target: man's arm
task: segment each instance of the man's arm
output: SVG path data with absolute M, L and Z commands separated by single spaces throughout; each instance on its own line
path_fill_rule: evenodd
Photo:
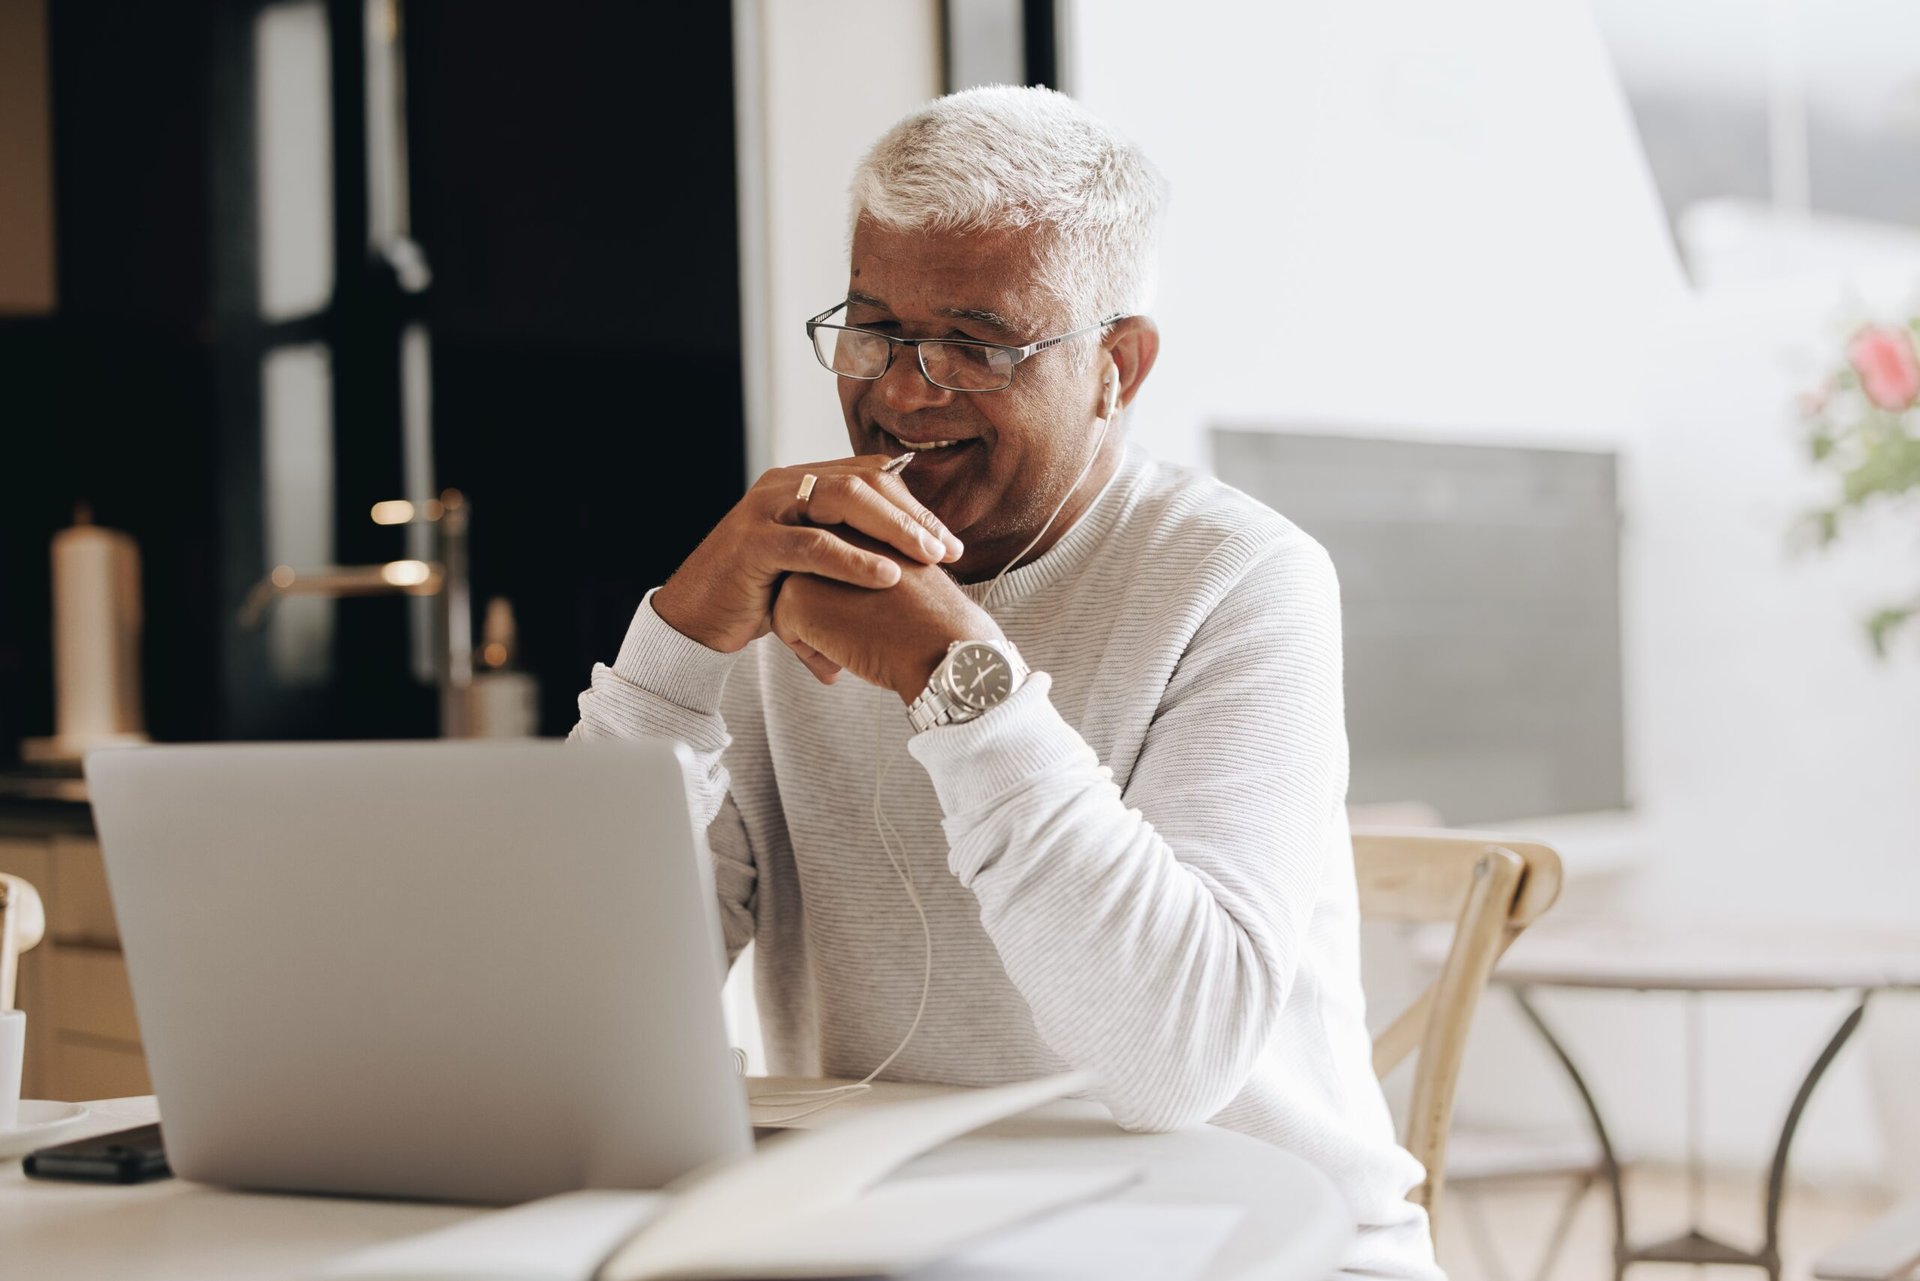
M 1121 1125 L 1139 1129 L 1173 1129 L 1211 1117 L 1242 1089 L 1272 1033 L 1295 975 L 1346 781 L 1337 588 L 1331 565 L 1317 546 L 1301 540 L 1267 550 L 1201 626 L 1167 687 L 1124 797 L 1085 742 L 1048 702 L 1049 681 L 1037 674 L 1006 703 L 973 722 L 929 730 L 909 742 L 928 771 L 944 806 L 952 872 L 977 895 L 986 928 L 1049 1046 L 1076 1067 L 1093 1073 Z
M 572 740 L 650 735 L 683 740 L 694 752 L 696 768 L 688 783 L 692 820 L 707 833 L 730 960 L 751 939 L 755 865 L 744 822 L 730 795 L 727 766 L 728 728 L 720 712 L 722 693 L 738 653 L 769 630 L 777 588 L 787 575 L 796 573 L 881 590 L 900 580 L 902 564 L 935 564 L 960 556 L 963 546 L 906 488 L 885 457 L 872 455 L 768 471 L 743 496 L 664 585 L 642 600 L 613 666 L 595 665 Z M 823 682 L 835 679 L 838 669 L 806 646 L 788 643 Z M 752 768 L 771 765 L 758 759 L 743 763 Z M 758 714 L 750 697 L 739 705 Z M 754 739 L 764 757 L 764 736 Z
M 696 830 L 704 830 L 711 855 L 720 913 L 729 962 L 752 940 L 756 865 L 745 825 L 729 794 L 730 780 L 725 758 L 732 739 L 721 713 L 722 692 L 739 656 L 715 651 L 678 633 L 657 616 L 649 593 L 639 606 L 613 666 L 595 664 L 589 689 L 579 697 L 580 719 L 569 735 L 570 740 L 587 741 L 651 736 L 676 739 L 690 746 L 695 766 L 686 781 L 690 810 Z

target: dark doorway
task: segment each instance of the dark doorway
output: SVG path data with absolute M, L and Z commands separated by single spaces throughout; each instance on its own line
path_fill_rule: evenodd
M 289 666 L 270 625 L 249 631 L 237 619 L 248 592 L 291 548 L 345 565 L 414 555 L 408 534 L 369 520 L 372 504 L 456 485 L 470 500 L 475 614 L 495 595 L 513 601 L 521 663 L 541 681 L 540 731 L 564 733 L 592 661 L 610 659 L 640 594 L 661 580 L 742 489 L 743 458 L 729 6 L 682 6 L 668 30 L 651 7 L 567 0 L 534 8 L 491 0 L 49 0 L 58 304 L 51 315 L 0 320 L 0 439 L 0 755 L 52 727 L 47 541 L 81 499 L 140 542 L 144 570 L 147 725 L 158 739 L 425 736 L 437 732 L 436 692 L 421 665 L 421 604 L 394 597 L 323 602 L 325 641 Z M 274 228 L 290 218 L 324 263 Z M 273 147 L 283 134 L 319 143 Z

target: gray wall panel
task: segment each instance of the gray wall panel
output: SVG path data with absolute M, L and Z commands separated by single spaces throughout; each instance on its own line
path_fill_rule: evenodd
M 1218 429 L 1212 432 L 1217 475 L 1291 518 L 1327 548 L 1340 575 L 1346 639 L 1346 694 L 1354 802 L 1424 801 L 1455 825 L 1619 808 L 1626 805 L 1619 610 L 1619 521 L 1615 457 L 1601 453 Z

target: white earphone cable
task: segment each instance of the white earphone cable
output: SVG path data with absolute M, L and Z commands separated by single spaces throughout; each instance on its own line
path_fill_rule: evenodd
M 933 963 L 933 947 L 930 923 L 903 851 L 904 842 L 883 809 L 884 781 L 890 767 L 890 758 L 883 757 L 877 770 L 871 810 L 887 861 L 900 881 L 917 916 L 923 936 L 924 951 L 923 984 L 915 1014 L 904 1037 L 894 1050 L 859 1082 L 815 1090 L 764 1093 L 751 1100 L 755 1107 L 783 1109 L 783 1114 L 776 1118 L 762 1118 L 782 1123 L 803 1119 L 863 1092 L 905 1051 L 922 1021 L 929 998 Z
M 884 755 L 877 768 L 871 811 L 887 862 L 899 879 L 918 918 L 924 941 L 923 983 L 915 1015 L 902 1040 L 888 1056 L 859 1082 L 813 1090 L 762 1093 L 751 1100 L 754 1107 L 782 1109 L 782 1116 L 759 1118 L 778 1125 L 799 1120 L 830 1108 L 870 1089 L 872 1083 L 905 1051 L 921 1023 L 929 1000 L 933 965 L 933 943 L 929 919 L 914 882 L 904 849 L 905 843 L 883 809 L 884 783 L 892 758 Z M 1117 412 L 1117 380 L 1110 377 L 1107 386 L 1106 414 L 1099 420 L 1099 429 L 1087 459 L 1073 483 L 1034 538 L 995 574 L 982 598 L 982 608 L 988 608 L 1002 579 L 1039 544 L 1086 478 L 1100 454 L 1111 421 Z M 744 1062 L 744 1055 L 736 1049 L 736 1064 Z M 874 741 L 884 741 L 884 727 Z

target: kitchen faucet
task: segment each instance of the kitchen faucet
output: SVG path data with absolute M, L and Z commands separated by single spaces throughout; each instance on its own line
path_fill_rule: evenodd
M 438 560 L 400 559 L 372 565 L 322 567 L 302 570 L 284 564 L 276 566 L 252 588 L 238 615 L 242 627 L 258 629 L 274 601 L 287 596 L 342 597 L 397 594 L 436 598 L 438 643 L 434 652 L 434 673 L 440 692 L 440 731 L 443 737 L 466 737 L 471 730 L 467 693 L 473 680 L 472 611 L 468 562 L 468 506 L 460 491 L 448 488 L 438 498 L 418 504 L 405 500 L 388 500 L 374 504 L 370 516 L 377 525 L 429 525 L 437 534 Z

